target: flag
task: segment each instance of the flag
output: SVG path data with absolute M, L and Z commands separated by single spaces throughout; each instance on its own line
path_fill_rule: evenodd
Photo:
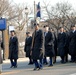
M 37 6 L 37 12 L 36 17 L 40 17 L 41 19 L 41 12 L 40 1 Z

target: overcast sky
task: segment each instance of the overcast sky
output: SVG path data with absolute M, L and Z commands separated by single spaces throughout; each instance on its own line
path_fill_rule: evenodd
M 72 4 L 72 5 L 75 10 L 76 6 L 76 0 L 44 0 L 45 1 L 48 3 L 49 2 L 52 4 L 50 5 L 54 5 L 59 2 L 67 2 L 71 4 Z M 16 3 L 26 3 L 31 6 L 32 4 L 33 6 L 34 2 L 35 1 L 37 5 L 38 2 L 42 3 L 40 4 L 43 5 L 43 0 L 17 0 L 12 0 Z

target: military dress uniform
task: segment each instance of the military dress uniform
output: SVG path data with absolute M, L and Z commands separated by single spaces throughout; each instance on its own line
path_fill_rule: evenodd
M 69 53 L 71 56 L 71 62 L 75 62 L 76 60 L 76 30 L 74 30 L 70 32 L 69 39 Z
M 54 49 L 54 40 L 52 39 L 54 39 L 52 34 L 49 30 L 48 32 L 43 33 L 45 34 L 45 57 L 50 57 L 50 61 L 49 66 L 53 66 L 53 62 L 52 57 L 54 57 L 55 54 Z M 44 60 L 47 64 L 47 59 L 45 58 L 44 59 Z
M 18 38 L 15 36 L 11 37 L 10 36 L 9 45 L 9 58 L 11 62 L 11 68 L 14 67 L 16 68 L 17 66 L 18 52 Z
M 44 34 L 42 30 L 40 28 L 39 30 L 35 30 L 32 36 L 32 47 L 31 48 L 32 52 L 31 55 L 32 53 L 32 58 L 35 65 L 35 66 L 34 70 L 38 69 L 42 69 L 43 65 L 43 61 L 44 53 Z M 38 61 L 39 59 L 39 63 Z
M 25 41 L 24 52 L 26 52 L 26 57 L 30 58 L 29 59 L 29 65 L 32 64 L 33 64 L 33 62 L 32 58 L 30 54 L 32 41 L 32 37 L 31 36 L 27 36 L 29 37 L 26 37 Z M 28 34 L 29 34 L 29 32 L 25 33 Z
M 66 40 L 67 36 L 66 38 L 66 33 L 64 32 L 60 32 L 58 35 L 57 46 L 58 50 L 58 54 L 61 58 L 61 60 L 62 58 L 61 63 L 65 63 L 65 52 Z

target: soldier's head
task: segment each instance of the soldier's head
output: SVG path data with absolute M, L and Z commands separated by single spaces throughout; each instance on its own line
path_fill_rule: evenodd
M 59 30 L 60 32 L 64 32 L 64 28 L 62 27 L 60 27 Z
M 67 32 L 67 30 L 68 29 L 64 28 L 64 32 Z
M 49 31 L 54 32 L 54 29 L 52 28 L 49 29 L 51 30 Z
M 43 27 L 45 28 L 45 32 L 48 32 L 49 31 L 49 27 L 50 26 L 46 25 Z
M 75 25 L 71 25 L 71 30 L 75 30 L 75 28 L 76 30 Z
M 38 23 L 34 23 L 35 30 L 39 30 L 39 24 Z
M 11 32 L 10 30 L 11 36 L 15 36 L 16 33 L 13 29 Z
M 30 32 L 26 32 L 26 36 L 29 37 L 30 36 Z

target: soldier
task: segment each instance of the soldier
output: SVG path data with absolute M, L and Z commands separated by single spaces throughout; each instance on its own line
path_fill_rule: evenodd
M 75 25 L 72 25 L 71 27 L 71 31 L 69 37 L 69 53 L 71 56 L 71 62 L 76 62 L 76 30 Z
M 46 55 L 44 55 L 43 64 L 45 65 L 49 64 L 48 63 Z M 45 38 L 46 26 L 42 27 L 45 29 L 43 29 L 44 31 L 44 36 Z
M 45 58 L 44 59 L 46 62 L 47 64 L 47 60 L 46 57 L 49 57 L 50 59 L 50 61 L 49 66 L 53 66 L 53 62 L 52 58 L 54 55 L 54 38 L 52 34 L 49 30 L 49 26 L 47 24 L 45 27 L 45 33 L 44 31 L 45 39 Z
M 26 57 L 29 57 L 29 64 L 27 65 L 33 64 L 33 61 L 30 54 L 32 41 L 32 37 L 30 36 L 30 32 L 26 32 L 26 36 L 25 43 L 24 52 L 26 52 Z
M 64 31 L 66 34 L 66 40 L 65 51 L 65 61 L 68 62 L 68 58 L 69 50 L 69 33 L 70 32 L 66 31 L 66 28 Z
M 53 58 L 53 63 L 56 63 L 57 51 L 57 34 L 54 30 L 54 29 L 51 28 L 50 31 L 52 32 L 54 40 L 54 48 L 55 56 Z
M 66 33 L 64 32 L 64 28 L 62 27 L 61 26 L 59 30 L 61 31 L 58 33 L 58 38 L 57 42 L 58 48 L 58 54 L 61 58 L 61 63 L 65 63 L 65 52 L 66 40 Z
M 11 36 L 9 42 L 9 58 L 11 63 L 11 67 L 9 68 L 15 67 L 13 68 L 17 68 L 17 64 L 18 54 L 18 39 L 15 34 L 15 31 L 11 31 Z
M 32 56 L 35 66 L 34 70 L 41 70 L 43 68 L 43 64 L 44 50 L 44 34 L 42 30 L 40 29 L 39 28 L 39 24 L 35 23 L 34 26 L 35 26 L 35 30 L 32 36 L 32 43 L 31 52 Z M 38 61 L 39 59 L 39 63 Z

